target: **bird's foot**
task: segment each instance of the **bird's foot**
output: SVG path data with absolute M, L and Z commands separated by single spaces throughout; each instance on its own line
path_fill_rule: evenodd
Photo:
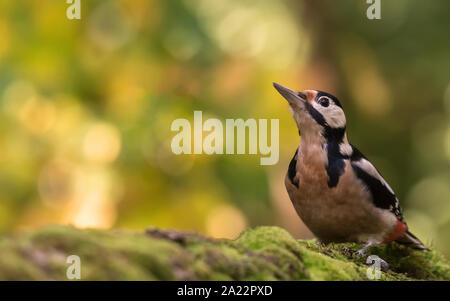
M 364 258 L 368 256 L 367 255 L 366 256 L 365 251 L 373 245 L 373 243 L 369 242 L 365 244 L 362 248 L 355 252 L 356 255 Z
M 361 257 L 365 258 L 369 255 L 366 255 L 365 250 L 361 249 L 355 252 L 356 255 Z
M 319 240 L 317 240 L 316 243 L 317 246 L 322 247 L 326 247 L 327 245 L 323 242 Z
M 382 271 L 387 272 L 385 271 L 389 270 L 389 266 L 387 262 L 378 256 L 376 255 L 369 255 L 365 252 L 368 248 L 372 246 L 372 244 L 371 243 L 367 243 L 364 247 L 359 250 L 355 252 L 356 255 L 365 259 L 366 259 L 366 264 L 378 264 Z

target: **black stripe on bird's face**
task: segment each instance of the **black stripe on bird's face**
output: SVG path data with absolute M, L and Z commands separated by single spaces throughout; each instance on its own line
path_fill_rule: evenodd
M 334 128 L 329 126 L 326 121 L 322 114 L 309 103 L 306 103 L 306 108 L 309 114 L 317 123 L 323 127 L 322 134 L 326 140 L 327 161 L 326 169 L 329 179 L 327 184 L 331 188 L 336 187 L 339 181 L 340 177 L 344 172 L 345 168 L 345 160 L 344 156 L 340 153 L 340 145 L 343 141 L 345 134 L 346 126 L 342 127 Z
M 320 125 L 324 128 L 322 135 L 328 140 L 333 140 L 338 142 L 341 143 L 345 134 L 346 127 L 345 126 L 336 128 L 330 127 L 326 121 L 323 115 L 308 102 L 307 103 L 306 101 L 305 106 L 310 116 Z

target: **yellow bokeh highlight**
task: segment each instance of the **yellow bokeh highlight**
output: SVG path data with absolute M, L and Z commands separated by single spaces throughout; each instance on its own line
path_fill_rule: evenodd
M 109 228 L 114 224 L 117 214 L 116 205 L 114 201 L 117 196 L 113 196 L 115 181 L 111 174 L 106 170 L 102 168 L 93 168 L 85 167 L 79 171 L 74 181 L 75 188 L 72 201 L 68 207 L 64 222 L 82 228 Z
M 93 162 L 100 163 L 104 164 L 113 162 L 116 159 L 120 152 L 121 146 L 121 139 L 119 131 L 112 125 L 105 123 L 98 123 L 91 126 L 88 130 L 85 136 L 82 147 L 83 153 L 86 159 Z
M 38 135 L 42 134 L 46 132 L 50 129 L 53 124 L 55 120 L 56 110 L 52 102 L 45 101 L 39 100 L 35 98 L 29 98 L 23 105 L 20 109 L 19 114 L 19 119 L 26 129 L 33 133 Z
M 247 221 L 243 213 L 238 209 L 232 205 L 224 204 L 213 208 L 207 217 L 206 222 L 206 228 L 207 234 L 213 237 L 218 238 L 226 238 L 233 239 L 237 237 L 247 226 Z
M 372 50 L 359 37 L 349 36 L 342 39 L 340 43 L 340 53 L 346 78 L 351 88 L 350 91 L 356 104 L 361 110 L 370 115 L 377 116 L 381 116 L 391 110 L 391 93 L 378 67 L 379 64 Z M 348 45 L 352 45 L 352 52 L 349 56 L 348 49 Z

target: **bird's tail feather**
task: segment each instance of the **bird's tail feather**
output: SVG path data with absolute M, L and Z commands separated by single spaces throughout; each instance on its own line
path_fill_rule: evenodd
M 429 249 L 425 247 L 423 243 L 414 235 L 410 232 L 408 230 L 404 236 L 396 240 L 397 243 L 419 250 L 425 251 L 429 251 Z

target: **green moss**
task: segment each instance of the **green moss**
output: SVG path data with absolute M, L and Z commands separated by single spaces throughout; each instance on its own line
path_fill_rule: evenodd
M 356 257 L 352 254 L 361 246 L 354 244 L 332 244 L 325 246 L 317 244 L 315 240 L 306 241 L 296 240 L 286 231 L 277 227 L 261 227 L 244 231 L 237 240 L 213 240 L 197 234 L 177 231 L 165 231 L 151 228 L 146 232 L 83 230 L 65 226 L 52 226 L 14 236 L 0 237 L 0 280 L 65 280 L 67 267 L 66 258 L 70 255 L 78 255 L 81 260 L 81 275 L 83 280 L 367 280 L 366 272 L 368 267 L 362 258 Z M 389 263 L 390 270 L 381 274 L 380 280 L 450 280 L 450 265 L 436 252 L 417 252 L 395 244 L 370 249 L 371 254 L 378 255 Z

